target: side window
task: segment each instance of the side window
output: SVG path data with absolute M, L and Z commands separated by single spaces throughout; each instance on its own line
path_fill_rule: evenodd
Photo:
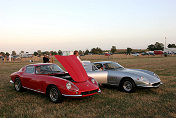
M 104 70 L 105 69 L 108 70 L 106 69 L 111 69 L 111 67 L 112 65 L 105 63 L 107 64 L 102 65 L 104 66 Z
M 26 69 L 26 71 L 24 72 L 34 74 L 34 66 L 27 66 Z
M 99 69 L 94 65 L 92 65 L 92 71 L 97 71 Z
M 99 69 L 101 69 L 103 67 L 102 64 L 98 63 L 96 63 L 95 66 Z

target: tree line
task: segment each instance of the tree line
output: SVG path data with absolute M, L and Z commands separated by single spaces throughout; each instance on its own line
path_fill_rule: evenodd
M 113 54 L 120 53 L 116 50 L 119 50 L 115 47 L 117 46 L 111 46 L 113 47 L 109 50 L 103 50 L 100 48 L 99 47 L 93 48 L 90 50 L 86 49 L 85 51 L 79 50 L 79 54 L 81 55 L 96 54 L 104 54 L 106 52 Z M 46 54 L 47 55 L 63 55 L 63 54 L 62 50 L 54 51 L 45 51 L 43 52 L 40 50 L 36 51 L 32 54 L 35 56 L 41 56 Z M 164 50 L 164 45 L 163 43 L 155 42 L 157 43 L 148 45 L 147 49 L 150 51 L 159 50 Z M 11 54 L 8 52 L 0 52 L 0 55 L 4 57 L 7 56 L 8 56 Z M 130 53 L 134 50 L 131 48 L 127 48 L 125 52 L 122 53 L 130 54 L 132 54 Z M 176 48 L 176 45 L 174 44 L 168 44 L 168 46 L 166 47 L 171 48 Z M 14 51 L 12 51 L 11 55 L 13 56 L 17 55 L 18 54 Z M 19 52 L 22 53 L 24 53 L 24 51 Z

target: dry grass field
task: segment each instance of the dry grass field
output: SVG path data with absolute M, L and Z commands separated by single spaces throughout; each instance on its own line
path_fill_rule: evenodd
M 127 58 L 118 58 L 102 59 L 105 60 L 110 60 L 118 62 L 122 65 L 127 68 L 131 68 L 146 69 L 154 72 L 158 74 L 164 84 L 158 88 L 144 89 L 138 89 L 133 93 L 127 93 L 121 92 L 115 87 L 101 87 L 102 93 L 89 97 L 81 99 L 70 99 L 68 98 L 64 99 L 63 103 L 57 104 L 51 103 L 45 96 L 45 95 L 26 90 L 26 91 L 19 93 L 15 91 L 13 86 L 9 82 L 10 79 L 9 76 L 12 72 L 19 70 L 24 65 L 28 64 L 28 62 L 4 63 L 0 63 L 0 118 L 14 118 L 18 117 L 23 118 L 48 118 L 69 117 L 73 118 L 90 117 L 104 117 L 102 118 L 116 117 L 137 118 L 149 117 L 156 118 L 172 118 L 176 117 L 176 57 L 147 57 L 143 58 L 139 57 Z M 101 61 L 101 59 L 96 60 L 96 58 L 88 59 L 84 58 L 87 60 L 94 61 Z

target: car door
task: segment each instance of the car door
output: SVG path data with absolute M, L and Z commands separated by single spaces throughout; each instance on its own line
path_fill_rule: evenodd
M 47 71 L 52 71 L 50 70 L 49 69 L 48 65 L 42 65 L 40 66 L 35 66 L 35 75 L 33 79 L 33 85 L 36 91 L 39 92 L 43 93 L 44 92 L 45 84 L 46 86 L 46 81 L 49 76 L 47 76 Z M 40 70 L 46 73 L 38 73 L 37 70 L 38 67 L 42 69 Z
M 110 68 L 113 68 L 111 64 L 112 63 L 105 63 L 104 65 L 103 63 L 104 71 L 107 71 L 108 73 L 108 84 L 115 85 L 117 85 L 118 84 L 120 80 L 118 76 L 117 77 L 118 73 L 118 70 L 114 70 Z
M 97 68 L 93 63 L 92 65 L 92 70 L 88 71 L 87 72 L 88 76 L 89 76 L 97 80 L 99 84 L 106 84 L 108 80 L 107 81 L 108 73 L 107 71 L 102 71 L 98 69 Z M 98 66 L 101 67 L 101 65 Z
M 31 66 L 26 66 L 25 70 L 22 76 L 22 79 L 21 79 L 23 87 L 26 88 L 34 89 L 33 84 L 33 80 L 35 77 L 35 71 L 34 66 L 29 65 Z

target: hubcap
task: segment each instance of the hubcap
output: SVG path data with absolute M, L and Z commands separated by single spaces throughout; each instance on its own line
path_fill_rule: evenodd
M 124 90 L 129 92 L 130 91 L 132 90 L 132 83 L 128 81 L 125 81 L 123 85 Z
M 20 87 L 21 85 L 19 80 L 18 79 L 15 83 L 15 88 L 18 92 L 20 89 Z
M 57 92 L 56 88 L 52 88 L 50 91 L 50 97 L 52 101 L 57 101 L 58 97 L 58 90 Z

